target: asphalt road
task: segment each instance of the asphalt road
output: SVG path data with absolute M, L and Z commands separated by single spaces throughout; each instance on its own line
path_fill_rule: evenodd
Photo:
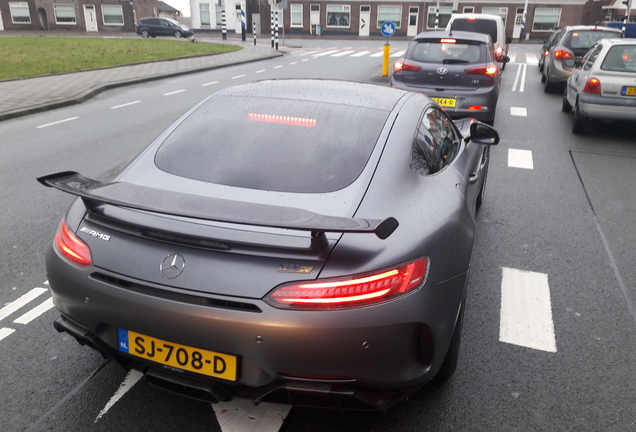
M 514 60 L 505 70 L 495 126 L 503 139 L 492 150 L 486 197 L 479 215 L 459 366 L 455 377 L 443 387 L 427 386 L 384 416 L 376 413 L 336 412 L 278 406 L 261 406 L 255 412 L 237 402 L 212 406 L 157 390 L 63 334 L 56 333 L 51 324 L 58 314 L 47 304 L 46 277 L 42 256 L 71 198 L 37 184 L 36 176 L 63 170 L 75 170 L 91 177 L 133 158 L 167 126 L 202 98 L 225 86 L 267 78 L 308 77 L 367 81 L 386 86 L 379 76 L 382 58 L 370 56 L 381 51 L 382 42 L 330 41 L 320 46 L 314 40 L 280 58 L 113 90 L 81 105 L 0 122 L 0 200 L 1 206 L 0 293 L 0 421 L 6 431 L 120 431 L 233 431 L 237 430 L 342 431 L 623 431 L 636 430 L 636 334 L 634 246 L 636 239 L 636 149 L 634 125 L 592 124 L 584 137 L 570 133 L 571 115 L 560 112 L 561 95 L 543 93 L 536 61 L 539 45 L 512 45 Z M 524 299 L 508 302 L 510 286 L 522 286 L 531 279 L 527 308 L 518 307 Z M 538 328 L 535 337 L 523 339 L 515 324 Z M 395 54 L 406 46 L 404 42 L 393 45 Z M 24 294 L 34 297 L 17 303 Z

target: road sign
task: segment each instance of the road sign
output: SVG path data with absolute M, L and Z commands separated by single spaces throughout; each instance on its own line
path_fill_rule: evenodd
M 381 28 L 381 32 L 383 36 L 388 37 L 392 36 L 395 32 L 396 28 L 396 26 L 393 22 L 389 21 L 385 21 L 382 25 Z

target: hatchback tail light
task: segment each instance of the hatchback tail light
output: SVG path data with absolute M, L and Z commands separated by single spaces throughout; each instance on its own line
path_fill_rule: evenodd
M 494 51 L 495 56 L 498 61 L 501 57 L 503 53 L 503 47 L 497 47 Z
M 493 64 L 489 64 L 489 65 L 471 68 L 465 69 L 465 72 L 469 74 L 476 74 L 487 75 L 493 77 L 497 74 L 499 70 L 497 66 Z
M 418 288 L 425 282 L 429 265 L 428 259 L 424 257 L 397 267 L 383 270 L 370 274 L 326 279 L 289 284 L 280 286 L 265 297 L 265 302 L 277 308 L 292 309 L 319 310 L 358 307 L 378 303 L 401 296 Z
M 396 61 L 394 65 L 394 72 L 397 72 L 403 70 L 413 71 L 417 71 L 421 69 L 421 67 L 408 63 L 404 61 Z
M 554 54 L 556 59 L 563 60 L 569 59 L 573 58 L 573 55 L 569 52 L 564 50 L 558 49 L 557 49 Z
M 584 88 L 583 91 L 585 93 L 600 94 L 601 92 L 601 84 L 599 79 L 595 78 L 590 78 L 586 83 Z
M 54 239 L 54 245 L 57 251 L 69 262 L 79 267 L 86 268 L 92 266 L 92 257 L 88 245 L 76 236 L 68 227 L 64 219 L 62 219 Z

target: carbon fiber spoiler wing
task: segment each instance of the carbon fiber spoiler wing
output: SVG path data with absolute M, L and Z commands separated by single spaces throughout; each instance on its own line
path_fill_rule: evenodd
M 316 232 L 373 233 L 380 239 L 387 239 L 395 230 L 399 224 L 395 218 L 390 217 L 383 220 L 327 216 L 296 208 L 253 203 L 248 203 L 161 190 L 149 187 L 127 183 L 117 182 L 105 183 L 85 177 L 74 171 L 65 171 L 36 178 L 42 184 L 85 199 L 128 208 L 164 214 L 194 218 L 203 220 Z

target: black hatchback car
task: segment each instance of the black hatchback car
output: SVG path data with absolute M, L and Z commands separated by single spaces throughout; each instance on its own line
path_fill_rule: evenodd
M 444 108 L 445 112 L 453 118 L 471 117 L 492 125 L 494 121 L 500 86 L 501 71 L 494 56 L 493 44 L 489 35 L 462 31 L 437 31 L 421 33 L 412 41 L 403 58 L 395 62 L 390 85 L 397 88 L 424 93 Z M 505 63 L 510 60 L 505 54 L 500 60 Z
M 193 31 L 189 28 L 173 19 L 161 17 L 154 17 L 152 18 L 143 18 L 138 21 L 136 25 L 136 33 L 145 38 L 160 36 L 173 36 L 176 38 L 187 38 L 193 36 Z

